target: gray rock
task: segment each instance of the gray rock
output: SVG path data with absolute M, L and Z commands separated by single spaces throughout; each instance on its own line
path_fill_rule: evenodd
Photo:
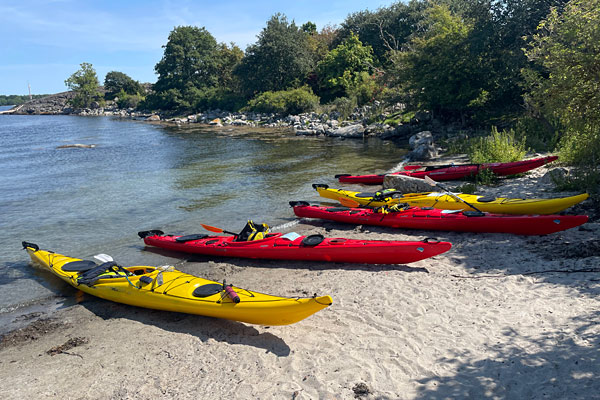
M 565 168 L 557 167 L 550 170 L 546 173 L 540 178 L 540 183 L 547 184 L 558 182 L 565 179 L 569 175 L 569 171 Z
M 422 161 L 434 159 L 438 156 L 437 148 L 435 146 L 432 133 L 429 131 L 422 131 L 410 137 L 409 142 L 410 147 L 413 149 L 408 155 L 408 159 L 415 161 Z
M 160 121 L 160 116 L 155 114 L 153 115 L 152 115 L 146 118 L 146 121 Z
M 351 125 L 333 130 L 329 135 L 332 136 L 348 138 L 362 138 L 364 134 L 364 128 L 360 123 L 355 125 Z
M 417 178 L 401 175 L 391 175 L 389 174 L 384 176 L 383 188 L 393 188 L 397 190 L 402 193 L 413 193 L 430 192 L 435 189 L 433 187 L 426 183 L 424 179 Z

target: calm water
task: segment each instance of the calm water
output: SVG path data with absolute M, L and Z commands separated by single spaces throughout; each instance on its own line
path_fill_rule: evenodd
M 165 264 L 164 257 L 144 250 L 137 231 L 159 228 L 168 233 L 204 233 L 198 223 L 204 223 L 235 231 L 240 230 L 249 218 L 276 227 L 296 219 L 288 204 L 289 200 L 319 200 L 310 184 L 318 182 L 336 186 L 335 173 L 380 172 L 395 166 L 406 152 L 392 144 L 373 139 L 365 141 L 316 138 L 298 138 L 288 134 L 247 132 L 243 134 L 226 128 L 170 128 L 139 122 L 101 117 L 47 116 L 22 116 L 0 115 L 0 240 L 2 255 L 0 262 L 0 313 L 68 291 L 68 287 L 47 273 L 31 267 L 20 243 L 24 240 L 36 243 L 42 248 L 81 258 L 88 258 L 100 252 L 108 253 L 123 264 Z M 95 148 L 56 148 L 62 144 L 95 144 Z

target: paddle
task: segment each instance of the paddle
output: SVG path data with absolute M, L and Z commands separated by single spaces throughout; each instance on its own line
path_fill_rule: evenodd
M 476 211 L 482 214 L 483 214 L 483 212 L 457 195 L 441 184 L 435 181 L 431 178 L 429 176 L 425 176 L 424 180 L 429 184 L 432 186 L 436 186 L 440 188 L 445 191 L 445 192 L 456 200 L 462 202 Z
M 204 224 L 200 224 L 203 228 L 209 231 L 217 233 L 224 233 L 236 236 L 237 238 L 238 234 L 236 233 L 232 233 L 234 232 L 227 231 L 221 228 L 216 227 Z

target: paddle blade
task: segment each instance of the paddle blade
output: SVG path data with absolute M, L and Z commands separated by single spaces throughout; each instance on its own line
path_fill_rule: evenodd
M 223 233 L 224 231 L 223 229 L 212 226 L 211 226 L 204 224 L 200 224 L 203 228 L 209 231 L 217 233 Z
M 338 200 L 343 206 L 348 207 L 355 208 L 360 206 L 360 203 L 351 199 L 340 197 Z
M 422 168 L 422 166 L 418 165 L 406 165 L 402 167 L 405 169 L 403 170 L 414 170 Z
M 115 260 L 109 255 L 101 253 L 101 254 L 94 255 L 93 258 L 95 258 L 100 261 L 104 263 L 107 262 L 111 262 Z
M 432 186 L 436 186 L 437 184 L 437 182 L 433 180 L 433 179 L 426 175 L 424 178 L 425 182 Z

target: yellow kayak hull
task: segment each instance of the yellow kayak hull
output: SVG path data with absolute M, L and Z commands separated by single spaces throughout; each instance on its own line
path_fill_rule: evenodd
M 86 293 L 108 300 L 129 305 L 153 309 L 201 315 L 261 325 L 288 325 L 302 320 L 332 304 L 331 296 L 307 298 L 290 298 L 274 296 L 251 291 L 242 288 L 232 287 L 241 300 L 237 303 L 221 292 L 205 297 L 197 297 L 192 294 L 197 287 L 208 284 L 220 284 L 170 268 L 166 270 L 149 266 L 134 266 L 125 268 L 134 274 L 126 277 L 100 279 L 91 286 L 76 283 L 80 272 L 63 271 L 62 267 L 68 263 L 82 260 L 28 246 L 26 249 L 32 260 L 63 280 Z M 145 283 L 139 279 L 145 276 L 152 279 L 152 283 Z
M 583 201 L 590 196 L 586 193 L 568 197 L 549 199 L 543 199 L 537 198 L 525 199 L 496 198 L 491 201 L 480 201 L 484 196 L 458 193 L 457 196 L 484 212 L 504 214 L 555 214 Z M 364 206 L 377 207 L 389 204 L 406 203 L 412 206 L 423 207 L 430 207 L 451 210 L 467 210 L 472 209 L 464 203 L 445 193 L 432 192 L 403 194 L 400 198 L 387 197 L 381 201 L 373 201 L 373 197 L 365 193 L 329 188 L 325 185 L 313 185 L 320 196 L 338 201 L 340 198 L 352 200 Z

